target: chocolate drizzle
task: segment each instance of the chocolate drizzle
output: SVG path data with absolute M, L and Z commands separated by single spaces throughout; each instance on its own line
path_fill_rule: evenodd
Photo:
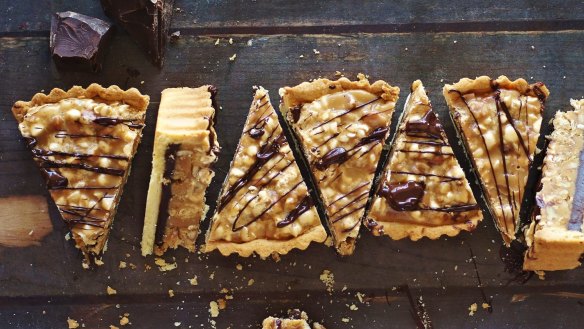
M 172 195 L 172 188 L 171 183 L 176 161 L 177 154 L 180 148 L 180 144 L 169 144 L 165 152 L 165 160 L 164 169 L 161 186 L 161 196 L 155 236 L 155 243 L 159 245 L 163 243 L 166 225 L 169 215 L 169 206 Z
M 287 215 L 285 219 L 277 223 L 276 225 L 278 228 L 282 228 L 292 223 L 303 214 L 314 206 L 314 203 L 310 195 L 306 195 L 298 205 Z
M 265 144 L 256 155 L 256 159 L 254 163 L 243 176 L 239 179 L 231 186 L 229 188 L 221 198 L 218 208 L 220 212 L 226 205 L 237 193 L 241 188 L 245 186 L 264 165 L 279 152 L 280 147 L 287 143 L 284 135 L 281 132 L 279 136 Z
M 405 128 L 406 135 L 413 137 L 429 137 L 442 140 L 442 127 L 435 114 L 431 108 L 430 108 L 423 117 L 418 120 L 414 121 L 407 121 Z
M 302 105 L 298 105 L 291 108 L 290 109 L 290 113 L 292 114 L 292 118 L 295 124 L 296 123 L 297 123 L 300 118 L 301 111 L 302 107 Z
M 331 165 L 336 164 L 340 164 L 346 161 L 349 157 L 345 148 L 339 147 L 332 149 L 328 152 L 319 160 L 315 163 L 315 167 L 319 170 L 324 170 Z
M 42 168 L 41 172 L 46 182 L 46 185 L 48 189 L 59 189 L 66 188 L 68 185 L 68 179 L 55 170 Z
M 249 132 L 250 137 L 254 138 L 252 139 L 258 139 L 262 137 L 260 136 L 263 136 L 265 132 L 263 128 L 251 128 Z
M 379 195 L 385 197 L 391 207 L 396 210 L 403 211 L 409 211 L 418 209 L 418 206 L 424 195 L 425 191 L 425 182 L 408 181 L 403 183 L 396 183 L 388 185 L 384 185 L 379 191 Z
M 99 125 L 106 126 L 112 126 L 120 124 L 124 124 L 131 128 L 135 128 L 140 129 L 144 127 L 144 124 L 141 124 L 133 123 L 133 121 L 137 121 L 137 119 L 126 119 L 122 118 L 104 117 L 97 117 L 92 121 L 95 123 Z
M 573 197 L 572 206 L 570 217 L 567 228 L 572 231 L 582 232 L 582 228 L 584 215 L 584 156 L 584 150 L 579 153 L 579 162 L 575 184 L 575 192 Z

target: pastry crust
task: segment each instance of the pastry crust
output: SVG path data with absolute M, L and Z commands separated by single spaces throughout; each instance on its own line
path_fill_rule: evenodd
M 574 111 L 556 113 L 553 123 L 554 130 L 549 137 L 549 143 L 542 170 L 541 187 L 537 194 L 533 220 L 525 235 L 529 249 L 526 253 L 523 268 L 530 271 L 549 271 L 573 269 L 581 265 L 584 254 L 584 236 L 581 218 L 582 214 L 577 215 L 581 205 L 576 195 L 582 187 L 580 177 L 582 170 L 582 150 L 584 150 L 584 100 L 571 100 Z M 571 224 L 572 218 L 578 219 L 580 215 L 580 226 Z
M 454 85 L 445 85 L 443 91 L 444 96 L 450 108 L 450 113 L 459 136 L 463 140 L 467 156 L 471 161 L 479 179 L 485 200 L 492 217 L 507 246 L 514 240 L 518 225 L 520 209 L 529 172 L 539 136 L 545 100 L 549 95 L 549 91 L 543 83 L 528 84 L 524 79 L 511 80 L 502 75 L 494 81 L 485 75 L 474 79 L 464 78 Z M 512 122 L 508 118 L 510 114 Z
M 132 106 L 138 113 L 146 110 L 150 99 L 148 95 L 143 95 L 135 88 L 131 88 L 127 90 L 123 90 L 115 85 L 105 88 L 98 84 L 94 83 L 85 88 L 78 86 L 74 86 L 67 91 L 57 88 L 52 89 L 49 94 L 39 93 L 35 94 L 30 101 L 17 101 L 13 106 L 12 111 L 16 119 L 20 123 L 30 108 L 46 104 L 56 103 L 62 100 L 70 98 L 89 99 L 97 98 L 109 102 L 118 101 L 122 101 L 127 104 Z
M 399 88 L 391 86 L 383 81 L 377 81 L 372 84 L 360 73 L 358 82 L 344 78 L 334 81 L 323 79 L 302 83 L 294 87 L 286 87 L 279 89 L 282 100 L 280 109 L 295 133 L 296 144 L 303 154 L 311 169 L 313 178 L 317 185 L 321 201 L 327 213 L 327 223 L 332 233 L 335 247 L 340 255 L 349 255 L 353 253 L 362 218 L 365 216 L 365 208 L 374 175 L 383 145 L 389 133 L 389 128 L 394 108 L 399 95 Z
M 463 171 L 454 155 L 447 137 L 420 80 L 415 80 L 411 87 L 411 92 L 406 101 L 396 136 L 392 143 L 392 149 L 374 196 L 365 225 L 376 235 L 388 235 L 395 240 L 408 237 L 415 241 L 423 237 L 437 239 L 442 235 L 455 236 L 461 231 L 471 231 L 475 229 L 482 216 Z M 412 193 L 401 201 L 403 193 Z
M 140 140 L 149 97 L 132 88 L 125 91 L 116 86 L 112 86 L 105 88 L 97 84 L 93 84 L 86 88 L 75 86 L 67 91 L 56 88 L 48 94 L 37 93 L 30 101 L 17 101 L 11 110 L 19 123 L 19 128 L 33 154 L 35 161 L 45 176 L 50 193 L 64 221 L 68 224 L 77 247 L 83 251 L 87 262 L 104 251 L 123 188 L 131 168 L 131 162 Z M 85 142 L 79 143 L 79 138 Z

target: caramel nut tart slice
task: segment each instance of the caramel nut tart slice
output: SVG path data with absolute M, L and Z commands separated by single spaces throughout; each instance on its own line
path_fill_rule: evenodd
M 69 227 L 76 246 L 84 253 L 87 263 L 104 250 L 123 188 L 129 174 L 131 162 L 141 138 L 146 109 L 150 99 L 133 88 L 125 91 L 116 86 L 105 88 L 97 84 L 92 84 L 86 89 L 76 86 L 67 91 L 55 88 L 47 95 L 38 93 L 29 102 L 19 101 L 13 106 L 12 111 L 19 124 L 19 129 L 44 177 L 51 196 L 65 222 Z
M 553 123 L 554 129 L 550 137 L 542 172 L 540 187 L 536 197 L 536 213 L 526 235 L 529 248 L 525 256 L 524 269 L 529 270 L 548 271 L 574 269 L 582 264 L 584 252 L 584 235 L 583 231 L 584 203 L 584 100 L 572 100 L 573 111 L 556 113 Z
M 516 238 L 515 234 L 517 230 L 522 201 L 524 197 L 526 184 L 539 137 L 545 101 L 549 94 L 547 87 L 542 83 L 529 84 L 523 79 L 511 81 L 503 75 L 494 81 L 485 75 L 473 80 L 465 78 L 453 85 L 445 85 L 443 92 L 450 109 L 450 113 L 470 159 L 479 178 L 487 205 L 506 245 Z
M 224 255 L 235 253 L 245 257 L 255 252 L 263 259 L 272 254 L 285 254 L 295 248 L 306 249 L 311 242 L 323 242 L 327 236 L 284 133 L 266 90 L 260 87 L 255 93 L 239 144 L 236 151 L 206 238 L 206 252 L 217 249 Z
M 411 93 L 406 101 L 405 107 L 387 164 L 384 170 L 376 193 L 373 198 L 371 208 L 365 224 L 376 235 L 387 235 L 396 240 L 408 237 L 414 241 L 424 237 L 436 239 L 442 235 L 455 236 L 461 231 L 472 231 L 482 219 L 482 213 L 476 202 L 464 173 L 455 156 L 439 119 L 426 93 L 421 81 L 417 80 L 411 86 Z
M 286 87 L 279 90 L 282 97 L 281 110 L 295 134 L 297 143 L 309 166 L 328 218 L 328 223 L 337 251 L 343 255 L 352 254 L 370 192 L 375 172 L 385 140 L 388 136 L 391 119 L 400 89 L 381 80 L 371 84 L 363 75 L 359 75 L 359 81 L 351 81 L 345 78 L 334 81 L 319 79 L 312 82 L 306 82 L 294 87 Z
M 169 88 L 162 91 L 155 134 L 151 175 L 146 206 L 142 243 L 142 253 L 145 257 L 153 252 L 160 256 L 169 248 L 183 247 L 191 252 L 195 252 L 195 242 L 199 232 L 200 223 L 205 217 L 208 207 L 205 203 L 205 193 L 214 175 L 211 165 L 217 161 L 219 148 L 214 127 L 214 120 L 217 108 L 215 87 L 208 85 L 197 88 Z
M 262 324 L 262 329 L 322 329 L 326 329 L 324 326 L 316 322 L 314 322 L 310 327 L 308 317 L 306 313 L 297 309 L 293 309 L 288 311 L 288 318 L 283 318 L 269 317 L 265 319 Z

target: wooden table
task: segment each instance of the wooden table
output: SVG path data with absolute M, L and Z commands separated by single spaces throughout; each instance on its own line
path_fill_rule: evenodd
M 363 232 L 353 256 L 342 258 L 323 245 L 314 245 L 304 252 L 295 251 L 278 261 L 222 256 L 217 253 L 192 255 L 181 250 L 166 253 L 165 260 L 178 262 L 176 271 L 159 272 L 152 258 L 142 258 L 139 249 L 157 106 L 163 87 L 215 84 L 219 90 L 218 137 L 222 147 L 217 173 L 208 195 L 212 208 L 236 147 L 249 105 L 253 85 L 264 85 L 277 105 L 277 88 L 320 76 L 334 78 L 336 70 L 353 79 L 359 71 L 403 88 L 395 119 L 402 109 L 411 81 L 422 78 L 459 157 L 463 160 L 441 92 L 442 84 L 484 74 L 494 77 L 502 74 L 545 82 L 551 91 L 543 127 L 557 110 L 569 110 L 569 99 L 584 97 L 584 6 L 581 1 L 530 1 L 454 0 L 444 3 L 425 1 L 267 1 L 177 1 L 172 27 L 181 32 L 179 41 L 170 45 L 164 69 L 155 68 L 125 32 L 118 30 L 100 75 L 56 71 L 48 52 L 48 29 L 52 12 L 70 10 L 104 18 L 98 1 L 24 0 L 0 0 L 0 164 L 1 228 L 31 232 L 31 239 L 46 233 L 37 245 L 26 247 L 0 247 L 0 328 L 65 328 L 68 316 L 91 328 L 108 328 L 127 312 L 133 328 L 176 328 L 210 328 L 212 319 L 218 328 L 257 328 L 266 314 L 283 314 L 288 308 L 299 307 L 329 328 L 416 328 L 415 308 L 426 312 L 435 328 L 580 328 L 584 319 L 584 270 L 548 273 L 545 282 L 534 277 L 523 285 L 512 280 L 499 256 L 501 239 L 488 215 L 474 232 L 435 241 L 393 241 Z M 35 92 L 93 83 L 137 88 L 152 97 L 145 132 L 122 200 L 102 266 L 94 271 L 82 270 L 80 253 L 64 237 L 67 231 L 51 202 L 47 204 L 51 221 L 31 228 L 28 218 L 42 218 L 48 195 L 42 180 L 21 138 L 9 109 L 16 100 L 30 98 Z M 223 287 L 233 296 L 217 318 L 209 317 L 209 301 L 224 298 Z M 328 293 L 318 276 L 326 269 L 335 274 L 334 292 Z M 469 317 L 469 306 L 476 302 L 479 309 Z M 116 288 L 117 295 L 107 296 L 106 286 Z M 198 286 L 190 285 L 188 279 L 198 276 Z M 485 302 L 492 306 L 492 313 L 480 306 Z M 120 261 L 127 262 L 128 268 L 118 269 Z M 469 164 L 463 161 L 464 170 L 470 175 Z M 479 192 L 472 178 L 474 192 Z

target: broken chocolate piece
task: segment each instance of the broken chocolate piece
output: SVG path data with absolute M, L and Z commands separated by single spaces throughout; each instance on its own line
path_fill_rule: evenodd
M 148 54 L 154 64 L 160 67 L 163 65 L 164 56 L 174 1 L 175 0 L 126 0 L 122 1 L 110 0 L 101 0 L 101 4 L 104 11 L 107 16 L 113 19 L 123 28 L 127 31 L 130 36 L 136 40 Z
M 105 51 L 109 44 L 114 30 L 112 24 L 96 18 L 69 11 L 54 14 L 51 23 L 50 48 L 53 59 L 58 68 L 72 70 L 82 70 L 96 72 L 101 71 Z

